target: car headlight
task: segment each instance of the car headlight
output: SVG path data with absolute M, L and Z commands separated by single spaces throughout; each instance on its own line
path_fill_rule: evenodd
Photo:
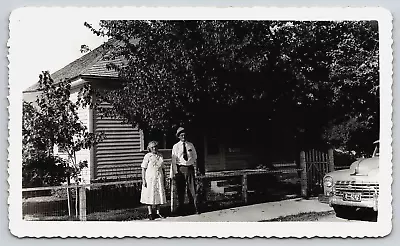
M 330 176 L 326 176 L 324 179 L 324 186 L 329 188 L 333 186 L 333 178 Z

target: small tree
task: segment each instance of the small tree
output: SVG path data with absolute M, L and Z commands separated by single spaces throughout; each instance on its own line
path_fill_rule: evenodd
M 25 160 L 50 158 L 54 157 L 53 148 L 56 144 L 60 148 L 65 150 L 68 156 L 69 165 L 65 165 L 63 174 L 69 186 L 71 182 L 71 178 L 78 184 L 80 181 L 80 174 L 82 169 L 87 166 L 87 160 L 77 161 L 76 153 L 81 150 L 90 148 L 102 139 L 102 133 L 90 133 L 85 125 L 83 125 L 78 116 L 78 109 L 80 105 L 81 98 L 79 96 L 77 102 L 71 102 L 70 97 L 71 83 L 66 80 L 59 81 L 55 83 L 47 71 L 39 75 L 39 88 L 40 94 L 35 101 L 36 105 L 24 103 L 24 123 L 23 132 L 24 154 Z M 69 212 L 71 215 L 71 196 L 68 188 L 68 198 Z M 54 165 L 58 162 L 51 162 Z M 38 168 L 43 168 L 40 164 Z
M 60 185 L 61 183 L 66 181 L 66 176 L 67 162 L 63 159 L 52 155 L 52 148 L 49 148 L 50 145 L 49 140 L 46 136 L 48 130 L 46 125 L 42 124 L 41 116 L 37 108 L 34 107 L 32 103 L 23 102 L 23 126 L 22 130 L 23 140 L 23 146 L 22 179 L 22 183 L 23 187 L 35 187 Z

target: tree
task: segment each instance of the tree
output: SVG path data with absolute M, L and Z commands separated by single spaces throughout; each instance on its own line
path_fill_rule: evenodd
M 24 103 L 23 126 L 23 165 L 26 172 L 25 177 L 35 176 L 33 177 L 49 177 L 54 181 L 41 183 L 50 185 L 66 181 L 70 185 L 70 178 L 73 178 L 76 184 L 80 182 L 80 171 L 88 165 L 86 160 L 77 162 L 76 153 L 82 149 L 89 149 L 95 144 L 102 140 L 102 133 L 90 133 L 85 125 L 83 125 L 78 116 L 78 109 L 81 104 L 81 98 L 76 102 L 72 102 L 70 99 L 71 86 L 69 81 L 65 80 L 56 82 L 52 80 L 50 74 L 46 71 L 39 76 L 39 89 L 40 93 L 34 103 Z M 68 156 L 68 163 L 57 156 L 54 156 L 53 149 L 55 145 L 65 150 Z M 44 175 L 34 175 L 28 174 L 29 170 L 37 173 L 41 173 Z
M 109 47 L 110 68 L 117 70 L 124 85 L 119 89 L 101 93 L 103 99 L 113 104 L 115 111 L 133 124 L 148 130 L 156 129 L 167 130 L 182 124 L 205 131 L 212 128 L 224 130 L 229 135 L 238 129 L 248 129 L 248 133 L 261 141 L 268 139 L 276 143 L 298 142 L 301 146 L 327 144 L 357 150 L 357 143 L 368 142 L 377 137 L 379 98 L 377 91 L 379 86 L 378 73 L 378 36 L 377 23 L 372 21 L 351 22 L 347 21 L 335 22 L 244 21 L 101 21 L 98 31 L 85 23 L 95 34 L 107 36 L 112 40 L 105 45 Z M 116 59 L 125 61 L 123 65 L 111 62 Z M 357 120 L 351 127 L 347 124 L 351 118 Z M 339 129 L 344 134 L 336 134 Z

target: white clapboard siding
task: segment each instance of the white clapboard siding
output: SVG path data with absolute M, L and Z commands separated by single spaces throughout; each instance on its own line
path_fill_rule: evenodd
M 219 171 L 224 170 L 224 166 L 222 162 L 219 160 L 221 160 L 219 155 L 215 156 L 214 155 L 212 156 L 207 156 L 205 164 L 205 170 L 206 172 Z
M 227 170 L 233 170 L 244 169 L 249 168 L 249 154 L 245 153 L 225 153 L 224 157 L 221 161 L 221 159 L 220 155 L 211 156 L 207 156 L 206 160 L 205 167 L 206 172 L 218 171 Z
M 94 109 L 94 131 L 103 133 L 105 138 L 95 146 L 94 152 L 96 165 L 95 166 L 95 179 L 104 179 L 109 180 L 122 179 L 139 178 L 141 174 L 141 164 L 145 153 L 142 150 L 143 146 L 141 134 L 139 129 L 134 127 L 130 124 L 125 123 L 121 120 L 113 117 L 103 117 Z M 103 103 L 100 107 L 107 107 L 109 106 Z
M 81 176 L 83 184 L 84 183 L 89 183 L 90 181 L 90 169 L 91 165 L 90 150 L 88 149 L 82 149 L 76 153 L 76 160 L 78 164 L 81 161 L 87 161 L 88 163 L 88 167 L 84 168 L 81 172 Z M 89 115 L 90 111 L 88 107 L 83 108 L 79 107 L 77 112 L 78 114 L 79 120 L 83 125 L 87 127 L 87 130 L 89 130 Z M 70 99 L 72 102 L 76 102 L 78 97 L 78 89 L 73 89 L 75 90 L 72 90 L 70 95 Z M 66 152 L 62 152 L 62 150 L 59 150 L 57 146 L 57 150 L 56 152 L 59 156 L 68 160 L 69 158 Z

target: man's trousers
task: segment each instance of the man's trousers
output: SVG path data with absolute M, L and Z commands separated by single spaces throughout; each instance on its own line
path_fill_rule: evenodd
M 178 200 L 178 211 L 182 211 L 184 205 L 185 197 L 185 193 L 187 192 L 189 200 L 189 203 L 193 204 L 196 211 L 198 211 L 198 206 L 195 185 L 195 173 L 194 166 L 189 166 L 177 165 L 176 184 L 177 188 Z

